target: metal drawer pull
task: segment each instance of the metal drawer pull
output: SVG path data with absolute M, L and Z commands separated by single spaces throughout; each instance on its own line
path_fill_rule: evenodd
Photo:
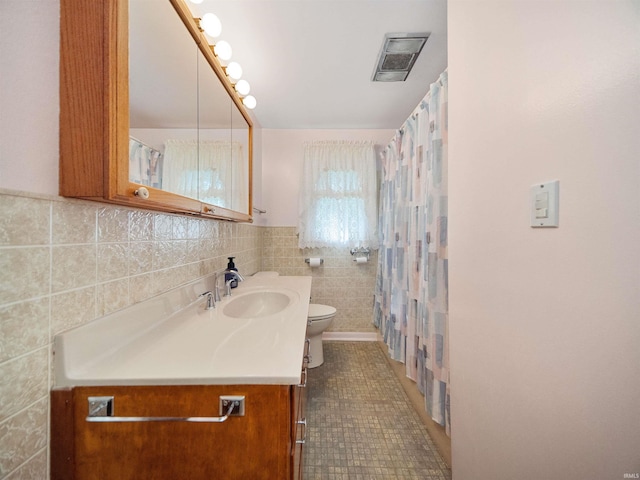
M 310 338 L 306 338 L 305 343 L 305 352 L 303 358 L 303 365 L 306 369 L 306 364 L 307 364 L 311 363 L 312 359 L 312 357 L 310 353 Z
M 296 385 L 303 388 L 306 387 L 307 383 L 307 368 L 305 367 L 302 371 L 302 374 L 303 380 L 300 384 Z
M 306 443 L 307 423 L 306 418 L 304 418 L 301 420 L 296 421 L 297 424 L 305 426 L 304 427 L 304 431 L 303 438 L 300 440 L 296 440 L 295 444 L 304 444 Z
M 212 423 L 221 423 L 226 421 L 232 414 L 237 415 L 244 415 L 244 396 L 234 396 L 231 401 L 226 401 L 227 409 L 223 415 L 218 417 L 129 417 L 113 416 L 113 401 L 114 397 L 89 397 L 89 413 L 85 420 L 89 422 L 177 422 Z

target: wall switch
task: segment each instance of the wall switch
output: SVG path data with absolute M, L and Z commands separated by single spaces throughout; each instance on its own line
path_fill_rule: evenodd
M 548 216 L 548 208 L 540 208 L 536 209 L 536 218 L 538 219 L 543 218 L 547 218 Z
M 531 227 L 558 227 L 559 223 L 559 180 L 533 185 L 530 190 L 531 194 L 531 204 L 530 209 L 531 213 L 530 217 Z

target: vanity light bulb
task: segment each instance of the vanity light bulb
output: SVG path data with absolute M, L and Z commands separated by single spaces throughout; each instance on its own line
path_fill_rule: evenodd
M 202 18 L 200 22 L 201 27 L 207 35 L 214 38 L 218 37 L 221 33 L 222 29 L 221 23 L 217 16 L 212 13 L 205 13 Z
M 232 55 L 232 49 L 229 43 L 223 40 L 216 43 L 214 47 L 214 52 L 221 60 L 226 61 L 230 59 Z
M 200 4 L 204 1 L 202 0 L 189 0 L 192 2 L 190 3 L 196 4 Z
M 250 91 L 250 85 L 246 80 L 240 79 L 235 85 L 235 89 L 240 96 L 246 96 Z
M 236 81 L 240 79 L 242 75 L 242 69 L 240 65 L 236 62 L 231 62 L 227 65 L 226 69 L 226 73 L 231 79 Z
M 242 101 L 245 106 L 249 109 L 253 109 L 256 107 L 257 103 L 256 98 L 251 95 L 247 95 L 249 96 L 244 97 Z

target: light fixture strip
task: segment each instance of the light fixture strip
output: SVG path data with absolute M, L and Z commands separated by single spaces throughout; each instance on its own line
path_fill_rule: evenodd
M 253 124 L 243 100 L 236 91 L 233 84 L 226 74 L 225 69 L 211 47 L 209 41 L 204 32 L 200 27 L 200 22 L 199 18 L 193 16 L 193 14 L 184 0 L 170 0 L 171 3 L 194 39 L 198 45 L 201 51 L 229 94 L 249 125 L 252 126 Z

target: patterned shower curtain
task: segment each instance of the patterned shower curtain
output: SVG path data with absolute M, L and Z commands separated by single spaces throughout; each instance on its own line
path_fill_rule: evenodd
M 407 376 L 413 379 L 425 397 L 426 410 L 450 435 L 448 333 L 447 176 L 447 71 L 430 87 L 430 91 L 390 142 L 382 156 L 382 177 L 379 218 L 380 245 L 375 298 L 374 323 L 380 330 L 392 358 L 405 363 Z

